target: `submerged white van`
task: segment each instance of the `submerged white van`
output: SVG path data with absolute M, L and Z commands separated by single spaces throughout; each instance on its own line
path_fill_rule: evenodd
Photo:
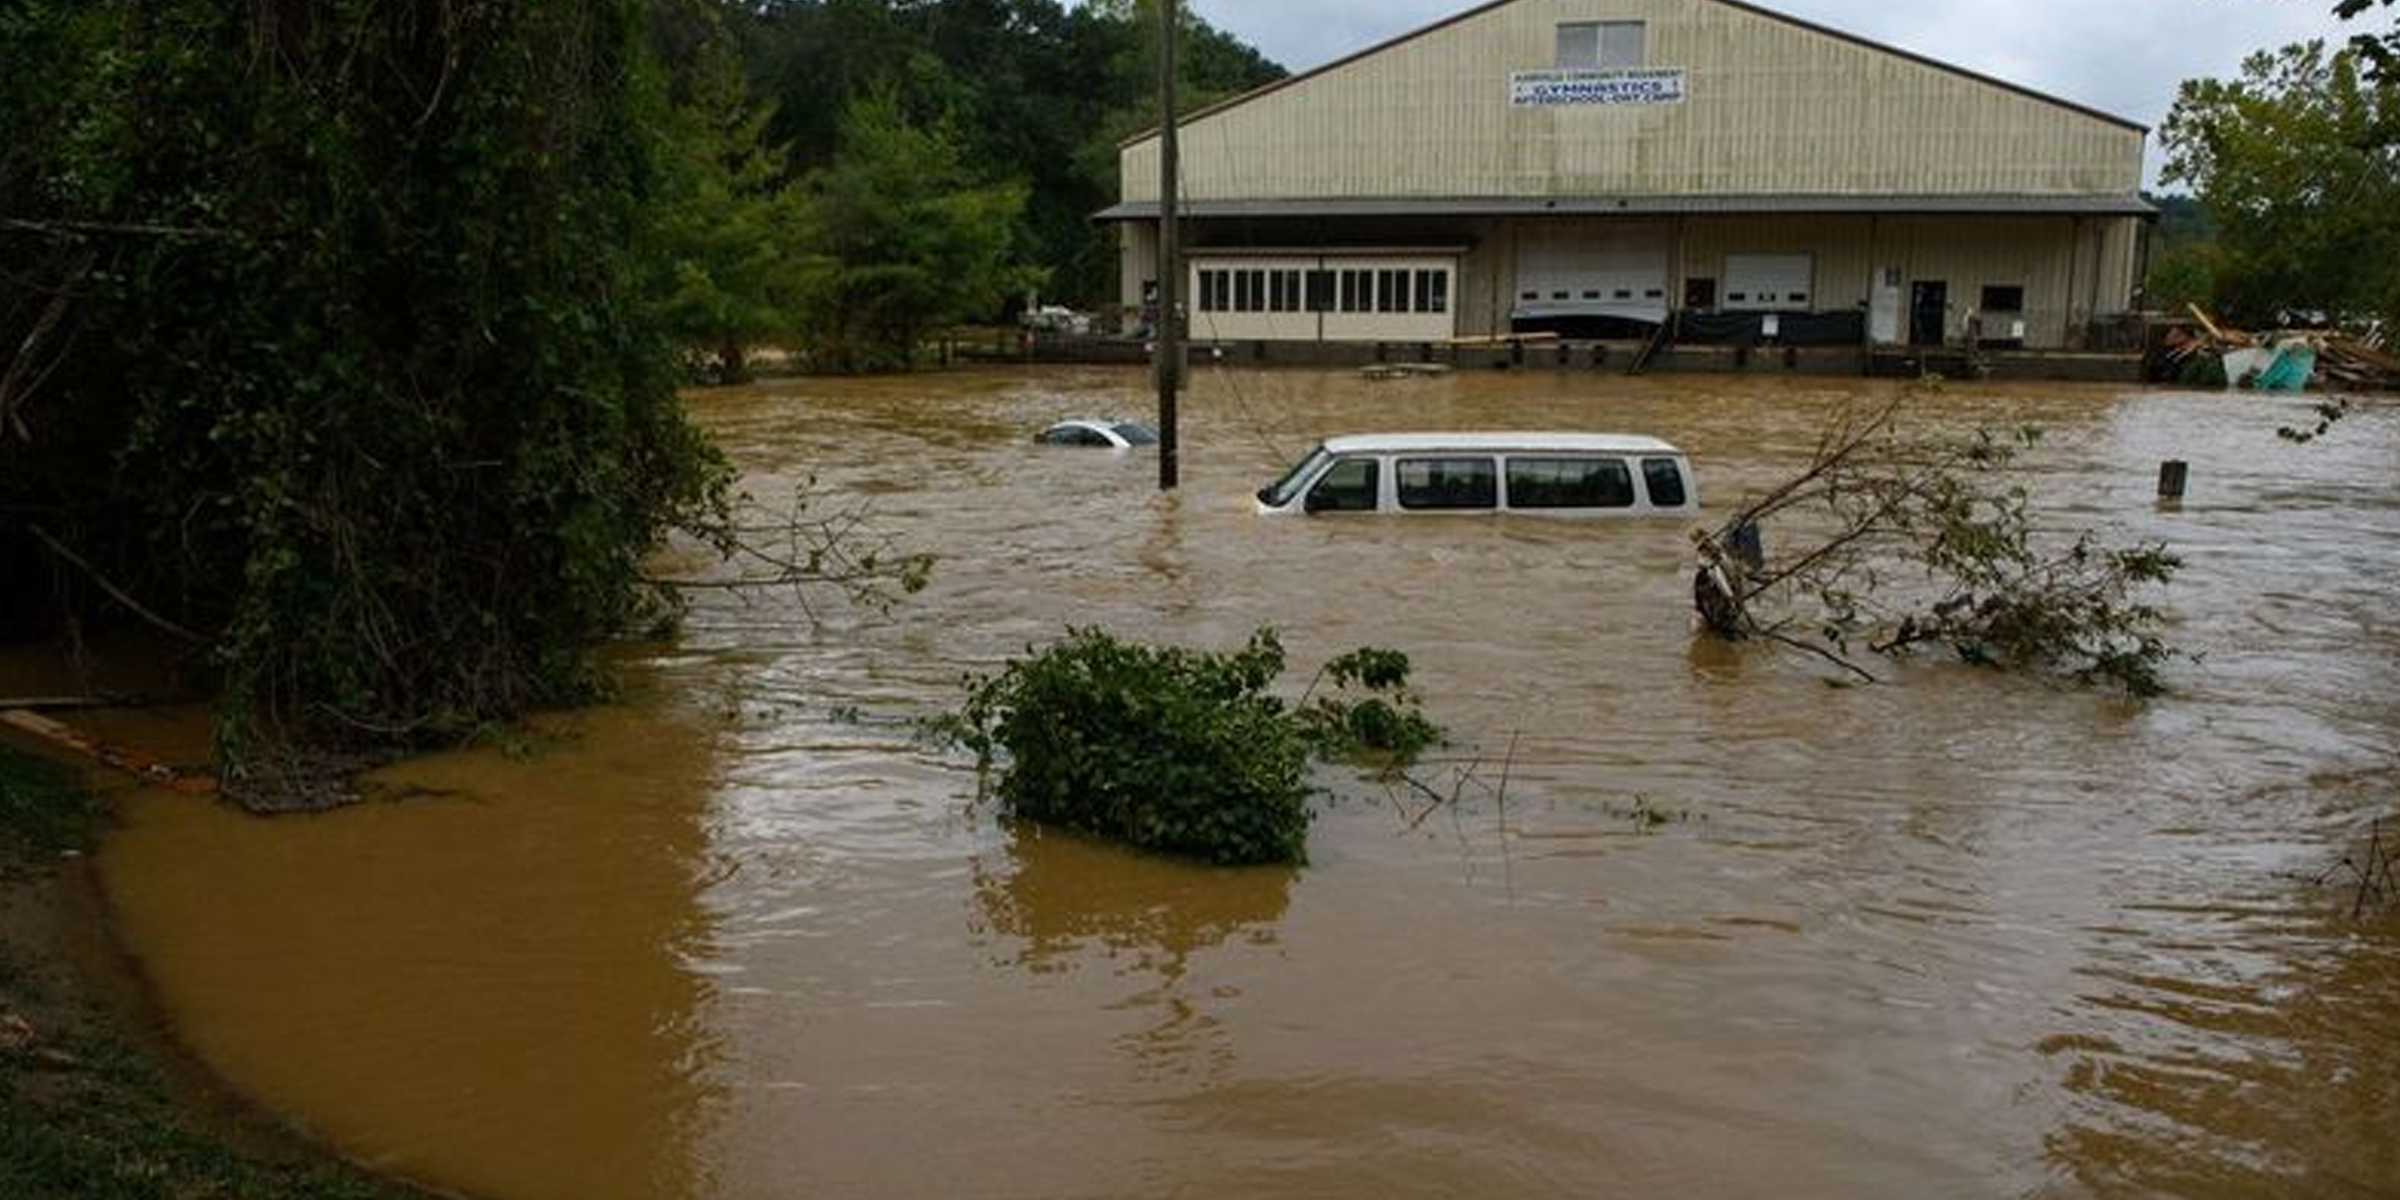
M 1256 492 L 1261 513 L 1327 512 L 1442 513 L 1505 512 L 1564 517 L 1689 515 L 1697 510 L 1698 494 L 1685 454 L 1667 442 L 1648 436 L 1557 432 L 1367 434 L 1329 438 L 1315 448 L 1278 481 Z

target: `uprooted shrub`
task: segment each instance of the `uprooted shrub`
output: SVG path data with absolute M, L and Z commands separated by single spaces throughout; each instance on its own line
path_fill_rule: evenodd
M 1284 668 L 1285 654 L 1273 630 L 1261 629 L 1238 651 L 1223 653 L 1124 642 L 1096 629 L 1072 629 L 1064 640 L 1008 663 L 994 675 L 968 678 L 965 706 L 940 724 L 948 736 L 977 754 L 979 771 L 1007 813 L 1072 828 L 1136 847 L 1224 864 L 1303 862 L 1309 815 L 1305 771 L 1310 752 L 1336 753 L 1363 740 L 1328 738 L 1327 729 L 1347 726 L 1359 708 L 1294 711 L 1267 690 Z M 1405 683 L 1407 658 L 1394 652 L 1359 650 L 1338 678 L 1374 691 L 1356 659 L 1369 655 L 1382 691 Z M 1383 716 L 1364 719 L 1373 729 L 1404 717 L 1430 741 L 1439 734 L 1414 711 L 1414 699 L 1385 697 L 1373 701 Z M 1007 757 L 994 782 L 992 768 L 1003 750 Z
M 2168 581 L 2181 564 L 2161 543 L 2109 546 L 2087 531 L 2068 536 L 2038 529 L 2010 467 L 2039 431 L 1949 437 L 1909 432 L 1900 418 L 1919 385 L 1870 414 L 1847 414 L 1827 430 L 1805 470 L 1742 507 L 1715 530 L 1698 534 L 1694 601 L 1706 630 L 1729 640 L 1763 639 L 1810 651 L 1867 680 L 1876 678 L 1854 658 L 1857 648 L 1892 657 L 1920 647 L 1944 647 L 1965 663 L 2009 669 L 2038 668 L 2145 697 L 2164 690 L 2161 669 L 2179 653 L 2164 638 L 2165 614 L 2139 597 L 2143 589 Z M 1780 517 L 1797 526 L 1772 558 L 1762 552 L 1762 527 Z
M 1387 767 L 1399 766 L 1442 739 L 1441 729 L 1422 715 L 1419 696 L 1407 686 L 1412 664 L 1404 651 L 1365 646 L 1328 661 L 1319 676 L 1333 685 L 1330 693 L 1305 698 L 1296 712 L 1311 746 L 1322 758 L 1356 761 Z

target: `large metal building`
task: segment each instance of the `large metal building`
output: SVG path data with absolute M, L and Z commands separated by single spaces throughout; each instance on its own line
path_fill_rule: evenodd
M 2101 112 L 1735 0 L 1498 0 L 1325 66 L 1188 115 L 1179 124 L 1185 310 L 1196 340 L 1431 341 L 1545 331 L 1584 337 L 1638 336 L 1674 311 L 1684 332 L 1859 345 L 2094 345 L 2130 307 L 2148 206 L 2139 195 L 2145 128 Z M 1121 202 L 1100 215 L 1121 222 L 1124 296 L 1131 305 L 1155 290 L 1160 148 L 1155 130 L 1121 146 Z

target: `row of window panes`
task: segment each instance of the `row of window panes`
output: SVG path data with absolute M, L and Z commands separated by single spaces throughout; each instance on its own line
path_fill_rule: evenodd
M 1551 300 L 1568 300 L 1574 298 L 1574 292 L 1570 289 L 1560 289 L 1549 292 Z M 1581 291 L 1581 298 L 1585 300 L 1599 300 L 1604 298 L 1602 291 L 1594 288 Z M 1628 300 L 1634 298 L 1634 293 L 1631 289 L 1619 288 L 1613 290 L 1613 297 L 1618 300 Z M 1661 288 L 1650 288 L 1643 291 L 1642 296 L 1646 299 L 1662 299 L 1666 293 Z M 1537 301 L 1543 297 L 1538 290 L 1520 291 L 1520 300 Z
M 1198 272 L 1197 312 L 1237 312 L 1447 313 L 1450 276 L 1448 269 L 1377 268 L 1373 269 L 1206 269 Z
M 1510 509 L 1627 508 L 1636 504 L 1632 471 L 1625 460 L 1612 458 L 1510 458 L 1505 465 Z M 1499 471 L 1490 457 L 1401 458 L 1395 462 L 1396 497 L 1401 508 L 1413 510 L 1465 510 L 1498 508 Z M 1377 462 L 1372 459 L 1345 459 L 1331 467 L 1312 490 L 1309 508 L 1315 511 L 1369 511 L 1378 507 Z M 1653 507 L 1680 507 L 1686 498 L 1681 474 L 1674 459 L 1648 458 L 1641 460 L 1641 475 Z

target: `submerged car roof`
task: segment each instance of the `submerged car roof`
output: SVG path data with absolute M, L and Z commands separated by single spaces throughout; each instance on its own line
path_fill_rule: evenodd
M 1528 431 L 1481 432 L 1463 431 L 1362 434 L 1328 437 L 1322 445 L 1332 453 L 1406 452 L 1444 450 L 1658 454 L 1682 454 L 1678 448 L 1656 437 L 1629 434 Z

